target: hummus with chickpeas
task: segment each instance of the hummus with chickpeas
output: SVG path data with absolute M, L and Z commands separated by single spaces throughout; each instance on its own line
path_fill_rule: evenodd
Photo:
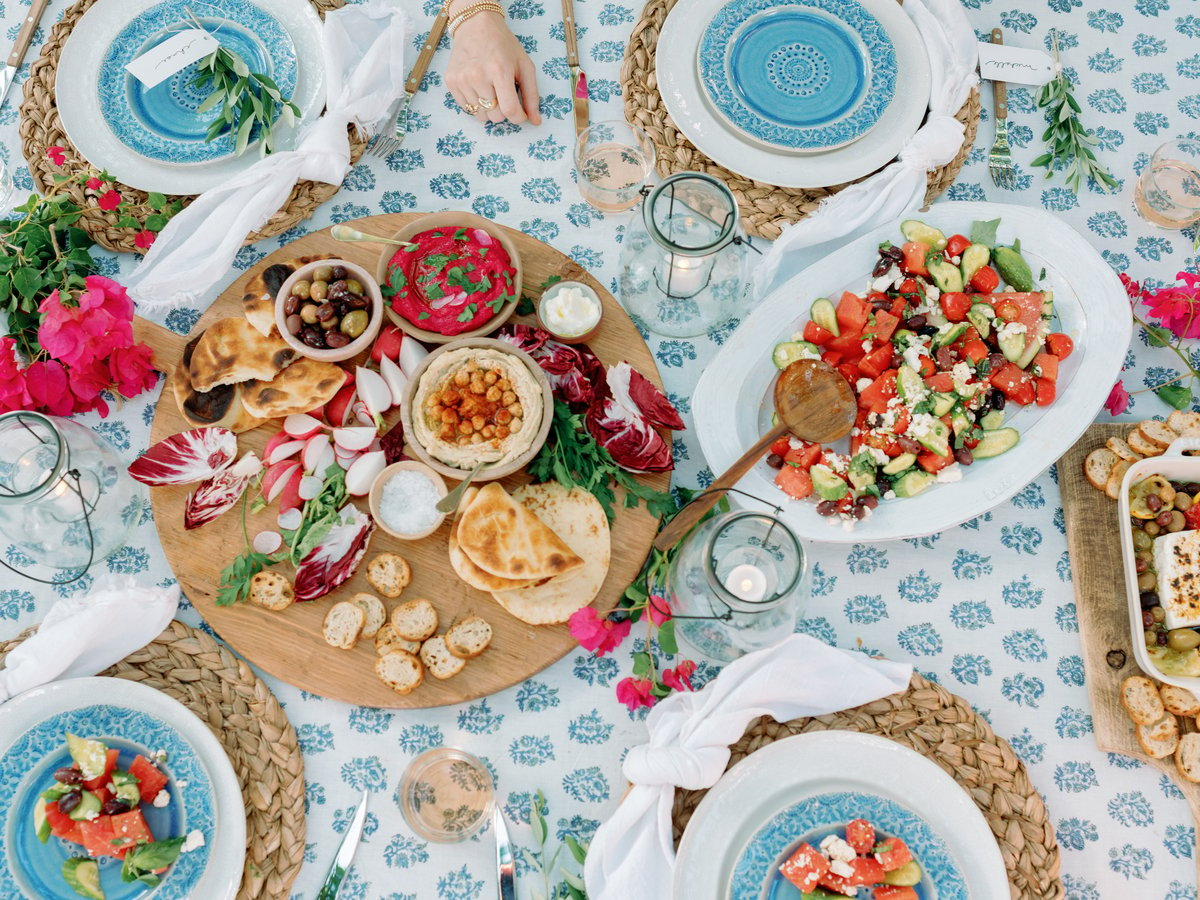
M 543 415 L 542 388 L 522 362 L 510 354 L 492 349 L 464 348 L 447 352 L 437 357 L 421 376 L 413 400 L 413 437 L 432 457 L 450 466 L 470 471 L 479 462 L 502 463 L 521 455 L 532 445 Z

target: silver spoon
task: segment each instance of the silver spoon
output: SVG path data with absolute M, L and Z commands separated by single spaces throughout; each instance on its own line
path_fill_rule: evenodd
M 481 461 L 459 484 L 434 506 L 437 511 L 443 513 L 449 513 L 456 510 L 463 495 L 472 482 L 484 467 L 490 464 Z
M 332 227 L 330 234 L 336 240 L 344 242 L 366 242 L 390 244 L 407 248 L 417 246 L 411 242 L 396 240 L 363 232 L 343 224 L 337 224 Z

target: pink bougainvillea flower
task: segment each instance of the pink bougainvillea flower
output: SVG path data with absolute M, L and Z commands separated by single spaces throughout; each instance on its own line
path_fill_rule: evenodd
M 63 304 L 56 290 L 38 306 L 44 317 L 38 331 L 38 341 L 50 356 L 70 367 L 84 366 L 97 359 L 106 359 L 112 350 L 132 343 L 132 328 L 129 321 L 122 321 L 101 308 L 68 307 Z
M 111 211 L 117 208 L 120 204 L 122 200 L 121 194 L 114 189 L 110 189 L 98 198 L 98 206 L 105 211 Z
M 115 348 L 109 358 L 109 369 L 112 381 L 119 393 L 128 398 L 132 398 L 142 391 L 152 388 L 158 379 L 153 366 L 153 353 L 150 347 L 144 344 L 138 344 L 127 348 Z
M 75 396 L 69 389 L 67 371 L 57 360 L 37 360 L 25 370 L 25 378 L 32 402 L 40 409 L 44 409 L 52 415 L 66 416 L 73 412 L 75 407 Z
M 1125 289 L 1128 297 L 1135 301 L 1141 298 L 1143 294 L 1140 283 L 1130 278 L 1125 272 L 1119 273 L 1119 278 Z
M 672 618 L 668 603 L 665 597 L 658 595 L 650 595 L 646 608 L 646 614 L 655 626 L 660 627 Z
M 1125 412 L 1128 408 L 1130 401 L 1130 396 L 1124 386 L 1122 381 L 1118 380 L 1114 385 L 1105 403 L 1105 407 L 1111 415 L 1116 416 Z
M 631 624 L 628 618 L 616 623 L 601 617 L 593 607 L 584 607 L 572 614 L 568 622 L 570 632 L 582 647 L 598 656 L 613 651 L 629 633 Z
M 136 247 L 143 250 L 148 249 L 152 246 L 156 238 L 156 234 L 148 230 L 144 229 L 136 233 L 134 241 Z
M 697 667 L 695 662 L 688 660 L 681 660 L 675 669 L 665 670 L 662 674 L 662 683 L 676 691 L 691 691 L 693 688 L 690 680 Z
M 91 190 L 97 191 L 105 184 L 102 180 L 95 176 L 90 176 L 86 182 L 86 187 Z
M 56 166 L 63 166 L 65 163 L 65 148 L 61 146 L 55 145 L 47 148 L 46 155 Z
M 28 391 L 24 373 L 20 367 L 15 353 L 16 343 L 12 337 L 5 337 L 0 340 L 0 412 L 5 412 L 32 408 L 32 401 Z
M 84 310 L 102 309 L 115 319 L 131 324 L 134 313 L 134 305 L 124 286 L 113 280 L 100 275 L 90 275 L 85 278 L 86 292 L 79 297 L 79 307 Z M 132 328 L 127 332 L 132 336 Z
M 652 693 L 653 683 L 647 679 L 638 679 L 631 677 L 627 677 L 619 682 L 616 687 L 616 696 L 619 702 L 623 703 L 632 711 L 642 707 L 652 707 L 657 700 Z

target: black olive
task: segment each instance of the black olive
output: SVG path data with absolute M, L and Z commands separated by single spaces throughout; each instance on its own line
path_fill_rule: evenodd
M 61 783 L 71 785 L 80 784 L 84 780 L 81 772 L 76 766 L 58 768 L 53 774 L 54 779 Z
M 1159 599 L 1157 593 L 1152 591 L 1145 591 L 1141 593 L 1139 598 L 1142 609 L 1149 609 L 1159 604 Z
M 826 500 L 817 505 L 816 510 L 819 515 L 828 517 L 836 514 L 837 510 L 837 504 L 833 501 Z
M 82 795 L 80 791 L 72 791 L 59 798 L 58 803 L 58 808 L 60 812 L 69 814 L 70 812 L 78 807 L 82 799 Z
M 936 334 L 938 330 L 937 328 L 931 325 L 926 325 L 915 330 L 922 336 L 932 336 Z
M 771 468 L 778 469 L 782 468 L 784 461 L 782 457 L 777 454 L 772 453 L 767 456 L 766 461 Z
M 954 456 L 956 461 L 961 465 L 968 466 L 972 464 L 974 460 L 973 455 L 970 449 L 964 447 L 955 451 Z
M 925 314 L 917 314 L 910 317 L 905 323 L 905 327 L 914 330 L 920 329 L 926 325 L 927 320 Z
M 277 295 L 284 282 L 292 275 L 294 270 L 289 266 L 281 264 L 276 264 L 269 267 L 264 271 L 262 276 L 267 289 L 272 295 Z
M 131 805 L 125 801 L 114 798 L 105 801 L 101 808 L 101 812 L 106 815 L 117 815 L 131 810 Z
M 886 256 L 881 255 L 880 259 L 876 263 L 872 271 L 872 277 L 877 278 L 885 274 L 893 266 L 893 260 Z
M 1002 391 L 996 389 L 991 392 L 991 404 L 993 408 L 998 411 L 1004 410 L 1006 403 L 1006 398 Z

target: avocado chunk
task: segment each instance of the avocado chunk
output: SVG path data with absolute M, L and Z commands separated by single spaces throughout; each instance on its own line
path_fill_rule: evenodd
M 88 858 L 74 857 L 64 861 L 62 868 L 62 874 L 65 881 L 77 894 L 90 900 L 105 900 L 105 895 L 100 884 L 99 868 L 97 862 Z
M 67 732 L 68 750 L 73 760 L 79 767 L 85 781 L 100 777 L 105 771 L 107 760 L 107 749 L 103 742 L 82 738 Z
M 34 825 L 37 836 L 41 843 L 47 843 L 51 833 L 51 828 L 46 817 L 46 799 L 39 797 L 34 807 L 33 814 Z
M 810 467 L 809 472 L 815 491 L 824 500 L 836 501 L 842 499 L 849 491 L 849 484 L 825 464 L 817 464 Z
M 913 469 L 900 476 L 893 484 L 893 490 L 898 497 L 905 498 L 913 497 L 922 492 L 935 483 L 936 479 L 934 475 L 919 469 Z
M 1032 290 L 1032 274 L 1030 266 L 1017 249 L 1010 247 L 996 247 L 992 254 L 992 259 L 998 273 L 1007 285 L 1016 291 L 1027 292 Z

